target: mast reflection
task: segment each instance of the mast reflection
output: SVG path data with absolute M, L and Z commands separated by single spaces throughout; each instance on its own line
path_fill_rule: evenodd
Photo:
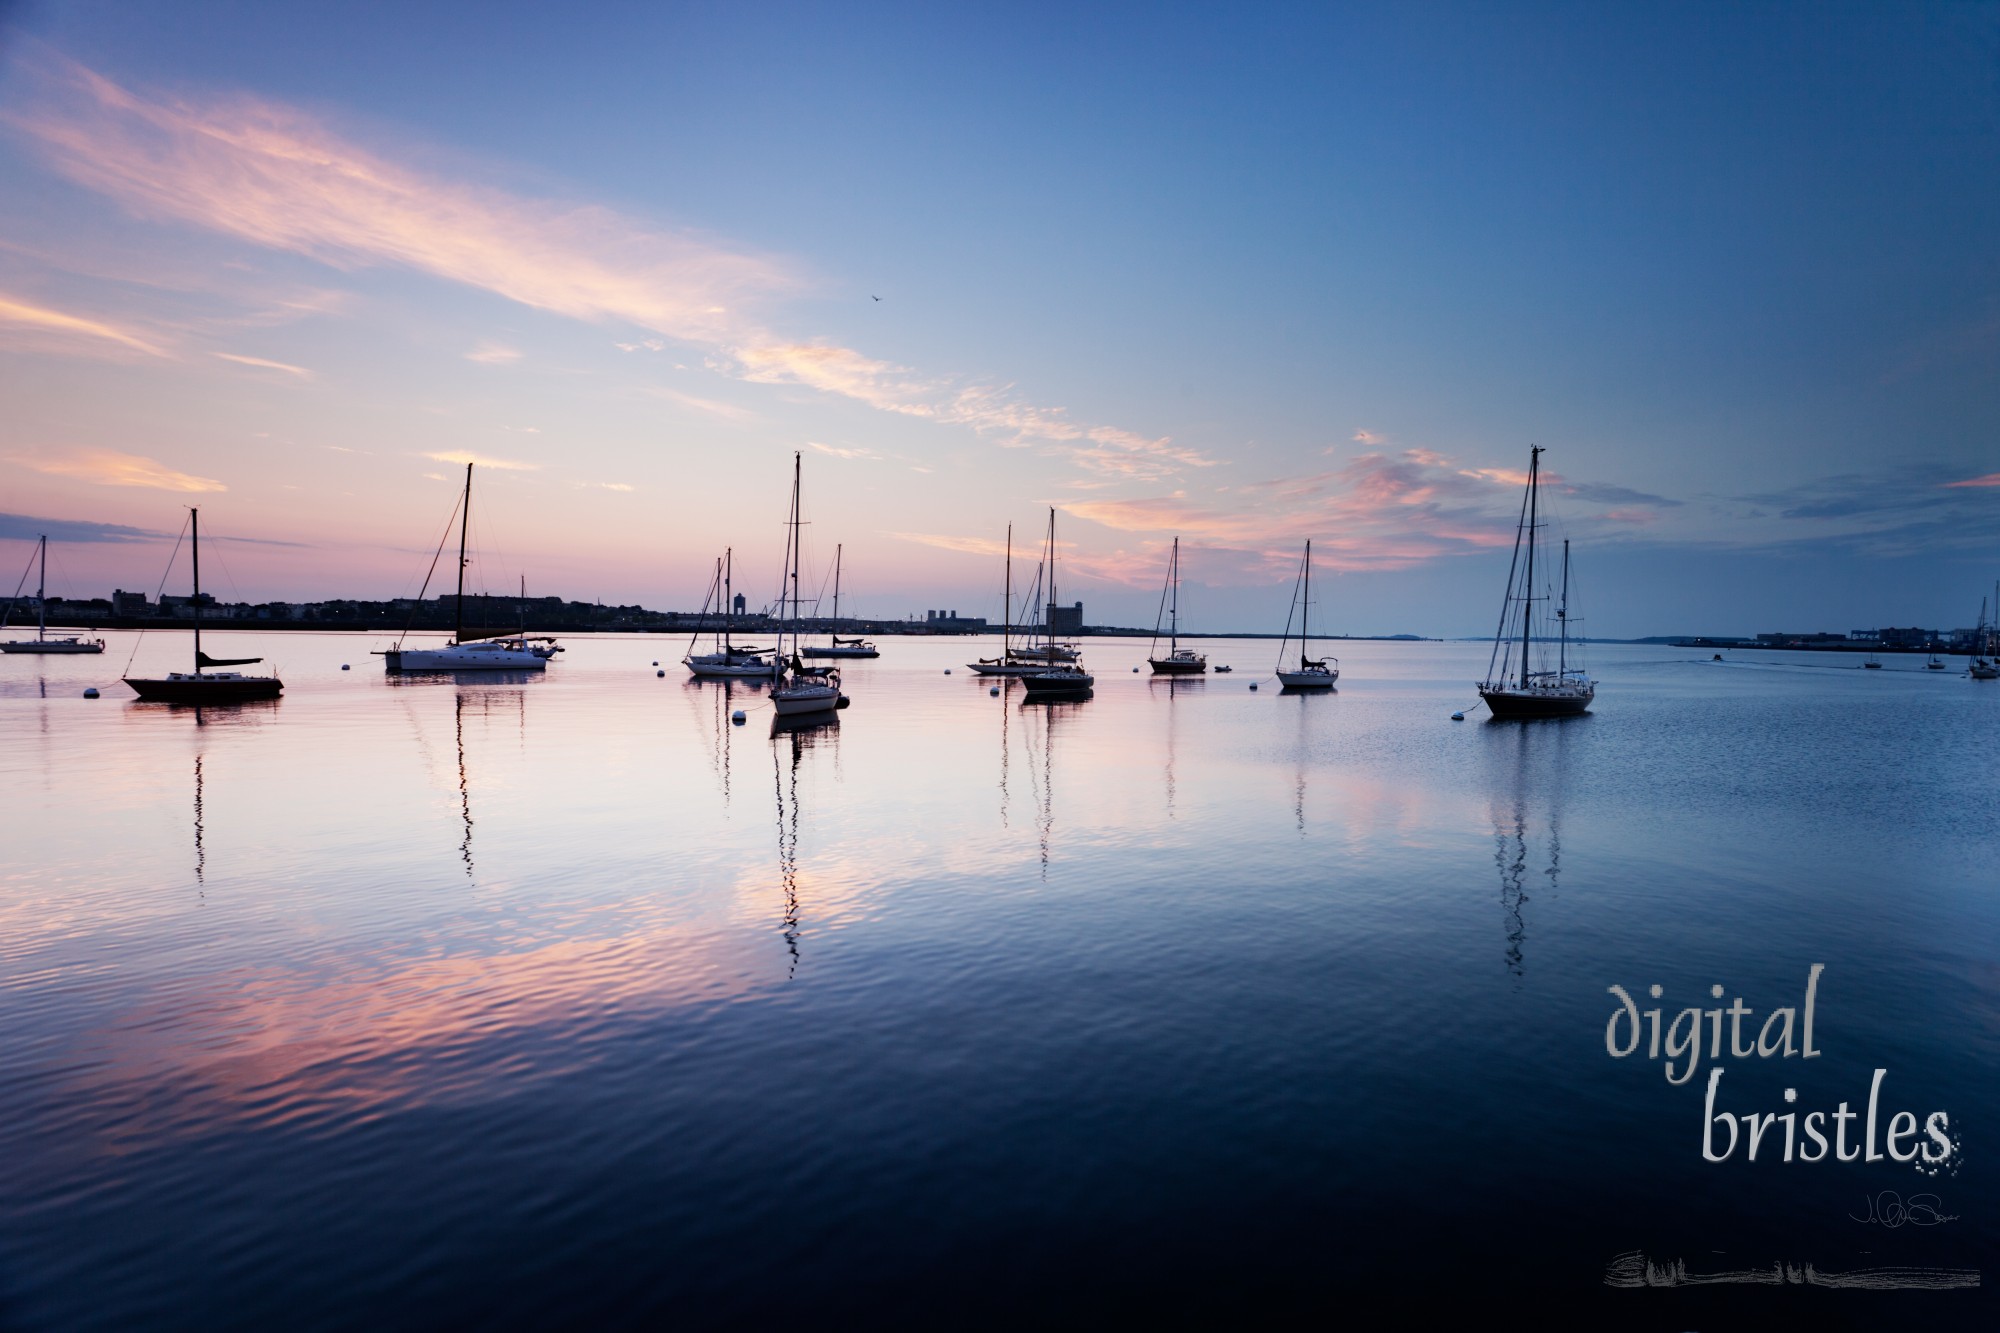
M 475 871 L 472 849 L 474 823 L 470 810 L 469 783 L 464 734 L 464 711 L 466 696 L 462 690 L 454 697 L 454 720 L 457 755 L 458 784 L 464 835 L 460 845 L 460 854 L 467 878 L 473 879 Z
M 1024 742 L 1030 761 L 1029 782 L 1037 807 L 1037 835 L 1041 878 L 1046 881 L 1050 864 L 1054 816 L 1053 775 L 1053 751 L 1057 732 L 1070 725 L 1082 710 L 1080 700 L 1035 699 L 1033 708 L 1028 707 L 1029 699 L 1024 699 L 1021 707 L 1025 721 Z M 1039 757 L 1039 774 L 1034 762 Z
M 198 886 L 205 886 L 204 809 L 204 776 L 203 772 L 204 754 L 197 753 L 194 759 L 193 833 L 195 858 L 194 873 Z
M 788 954 L 787 980 L 795 976 L 800 958 L 801 918 L 798 879 L 798 851 L 801 817 L 798 783 L 801 764 L 806 751 L 817 748 L 837 749 L 838 718 L 827 719 L 810 716 L 794 719 L 774 719 L 771 732 L 778 853 L 782 902 L 781 934 Z
M 1494 730 L 1495 747 L 1489 751 L 1491 787 L 1490 812 L 1494 841 L 1494 861 L 1499 877 L 1505 946 L 1502 954 L 1508 971 L 1518 977 L 1524 974 L 1529 905 L 1544 888 L 1552 899 L 1559 888 L 1561 868 L 1561 830 L 1568 762 L 1565 728 L 1522 726 Z

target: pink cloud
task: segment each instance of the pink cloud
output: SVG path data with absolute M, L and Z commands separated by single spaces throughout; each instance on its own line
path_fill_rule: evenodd
M 1946 483 L 1947 488 L 1969 488 L 2000 487 L 2000 471 L 1964 480 Z

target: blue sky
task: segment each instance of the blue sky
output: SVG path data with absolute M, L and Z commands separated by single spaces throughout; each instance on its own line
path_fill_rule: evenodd
M 1098 620 L 1150 623 L 1168 541 L 1181 535 L 1190 623 L 1221 630 L 1281 621 L 1300 542 L 1324 554 L 1329 629 L 1478 634 L 1496 612 L 1528 445 L 1540 442 L 1595 634 L 1968 623 L 2000 567 L 2000 170 L 2000 9 L 1990 6 L 1034 6 L 597 7 L 131 3 L 14 6 L 0 76 L 0 358 L 0 547 L 57 522 L 171 533 L 194 502 L 208 530 L 264 541 L 230 560 L 245 596 L 396 595 L 418 579 L 465 457 L 477 458 L 482 578 L 577 596 L 688 605 L 726 543 L 753 586 L 774 581 L 791 451 L 804 449 L 814 558 L 844 542 L 854 607 L 884 615 L 943 605 L 998 614 L 998 541 L 1031 544 L 1057 505 L 1069 586 Z M 63 552 L 77 593 L 156 584 L 166 546 L 119 531 Z

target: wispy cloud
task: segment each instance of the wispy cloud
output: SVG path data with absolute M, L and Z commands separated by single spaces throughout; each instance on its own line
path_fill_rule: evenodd
M 464 353 L 464 359 L 475 363 L 489 365 L 500 365 L 511 364 L 520 360 L 523 354 L 517 349 L 490 341 L 482 341 L 473 348 Z
M 599 489 L 622 493 L 634 492 L 637 488 L 630 484 L 619 482 L 596 482 L 580 481 L 573 484 L 578 488 Z
M 2000 472 L 1995 472 L 1972 478 L 1945 483 L 1948 488 L 1973 488 L 2000 487 Z
M 412 168 L 350 142 L 305 112 L 256 97 L 155 97 L 127 89 L 45 48 L 34 67 L 38 86 L 3 119 L 39 146 L 56 171 L 145 215 L 193 224 L 340 268 L 390 264 L 490 291 L 530 307 L 581 320 L 620 323 L 703 349 L 710 368 L 743 381 L 803 388 L 1043 450 L 1096 473 L 1152 481 L 1217 461 L 1167 438 L 1074 421 L 1063 408 L 1031 405 L 1012 386 L 920 372 L 834 343 L 774 334 L 753 307 L 805 288 L 802 276 L 775 260 L 687 232 L 662 229 L 596 205 L 537 199 Z M 516 350 L 483 344 L 466 355 L 479 363 L 504 364 Z M 629 351 L 662 345 L 652 337 L 618 343 Z
M 746 408 L 717 400 L 701 397 L 663 386 L 652 386 L 643 391 L 649 395 L 731 422 L 741 422 L 758 420 L 758 414 Z
M 881 461 L 885 456 L 877 451 L 865 448 L 843 447 L 831 446 L 817 442 L 808 442 L 808 447 L 822 454 L 845 460 L 858 460 Z
M 540 464 L 521 461 L 495 458 L 466 451 L 447 451 L 427 453 L 418 456 L 437 462 L 456 464 L 461 466 L 469 464 L 490 469 L 512 471 L 532 471 L 540 469 Z
M 0 327 L 41 335 L 45 339 L 52 336 L 61 343 L 74 344 L 76 340 L 114 345 L 158 357 L 170 356 L 166 350 L 128 330 L 104 321 L 67 313 L 0 294 Z
M 66 544 L 101 543 L 119 544 L 156 541 L 173 535 L 129 526 L 80 520 L 69 520 L 4 513 L 0 513 L 0 540 L 34 540 L 45 534 L 54 542 Z
M 791 287 L 791 279 L 770 261 L 685 235 L 637 225 L 607 209 L 537 200 L 426 175 L 349 143 L 300 110 L 253 97 L 155 99 L 132 92 L 53 52 L 43 52 L 43 93 L 35 110 L 9 112 L 6 119 L 37 141 L 63 175 L 154 216 L 190 222 L 342 268 L 391 263 L 496 292 L 528 306 L 587 320 L 619 319 L 677 337 L 712 342 L 733 331 L 729 308 L 744 295 Z
M 43 473 L 69 477 L 100 485 L 147 488 L 188 493 L 227 491 L 226 485 L 219 481 L 178 471 L 150 458 L 110 450 L 92 449 L 50 458 L 11 458 L 7 460 Z
M 215 351 L 214 356 L 230 362 L 250 367 L 277 371 L 310 380 L 314 377 L 314 373 L 308 369 L 294 365 L 256 357 Z
M 882 535 L 892 538 L 951 551 L 982 555 L 1001 556 L 1008 550 L 1003 541 L 988 538 L 912 532 L 886 531 Z

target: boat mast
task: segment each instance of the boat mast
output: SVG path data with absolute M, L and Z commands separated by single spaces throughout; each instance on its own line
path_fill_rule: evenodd
M 795 471 L 790 528 L 791 567 L 790 574 L 792 605 L 790 621 L 794 655 L 797 649 L 799 606 L 799 549 L 800 451 L 795 451 Z
M 1008 524 L 1006 540 L 1006 556 L 1003 580 L 1003 648 L 1001 660 L 1005 664 L 1010 649 L 1011 631 L 1011 523 Z
M 1528 486 L 1529 512 L 1527 535 L 1526 575 L 1523 587 L 1523 614 L 1521 675 L 1520 684 L 1522 689 L 1527 689 L 1530 683 L 1529 656 L 1533 586 L 1535 535 L 1538 513 L 1537 504 L 1538 460 L 1541 446 L 1531 446 L 1531 463 Z
M 1170 582 L 1172 590 L 1169 614 L 1170 620 L 1170 657 L 1177 652 L 1178 549 L 1178 536 L 1174 540 L 1170 559 Z
M 1567 586 L 1569 571 L 1569 541 L 1566 537 L 1563 543 L 1563 558 L 1561 592 L 1561 598 L 1557 613 L 1559 624 L 1559 667 L 1557 679 L 1558 684 L 1563 683 L 1566 678 L 1567 600 Z
M 733 626 L 733 600 L 731 584 L 733 573 L 733 547 L 726 549 L 725 559 L 722 563 L 722 574 L 725 605 L 724 626 L 721 646 L 726 652 L 733 650 L 732 634 Z
M 1047 557 L 1049 601 L 1045 618 L 1045 631 L 1048 662 L 1053 665 L 1056 659 L 1056 647 L 1053 626 L 1053 618 L 1056 607 L 1055 546 L 1055 508 L 1051 505 L 1048 541 L 1048 553 Z
M 196 673 L 200 672 L 202 658 L 201 641 L 201 611 L 199 573 L 198 534 L 198 507 L 190 507 L 193 584 L 193 612 Z
M 834 591 L 833 618 L 835 629 L 829 632 L 832 636 L 837 638 L 837 634 L 840 587 L 843 544 L 837 543 L 836 550 L 836 565 Z
M 473 464 L 468 462 L 466 472 L 466 479 L 461 512 L 461 535 L 458 566 L 457 589 L 455 601 L 455 621 L 454 644 L 463 643 L 463 621 L 464 573 L 466 566 L 466 545 L 469 522 L 470 490 Z
M 40 541 L 40 572 L 38 576 L 38 585 L 37 596 L 39 612 L 37 642 L 45 640 L 46 628 L 46 552 L 47 536 L 43 534 Z
M 1310 598 L 1310 539 L 1305 542 L 1304 570 L 1304 598 L 1302 606 L 1301 627 L 1302 632 L 1301 647 L 1301 668 L 1308 666 Z

